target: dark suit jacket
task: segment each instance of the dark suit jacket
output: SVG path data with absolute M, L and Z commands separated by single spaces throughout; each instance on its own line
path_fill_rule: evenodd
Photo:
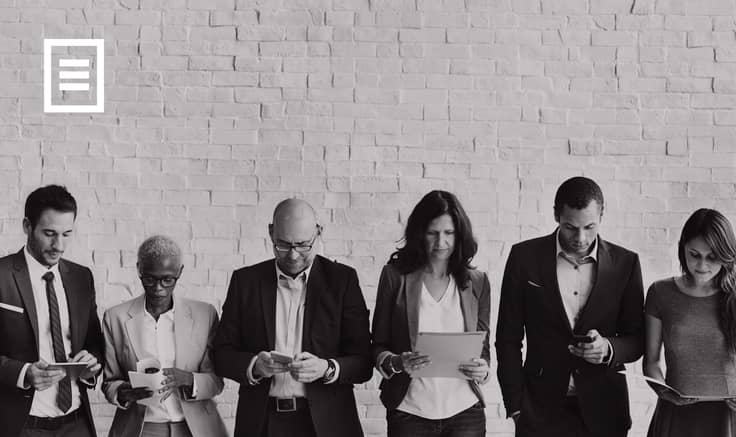
M 306 291 L 302 349 L 324 359 L 336 359 L 340 367 L 339 379 L 331 384 L 324 384 L 319 380 L 306 385 L 306 393 L 315 430 L 319 437 L 363 436 L 356 408 L 353 385 L 369 380 L 372 375 L 368 313 L 355 270 L 317 255 L 314 260 L 308 279 Z M 260 352 L 273 350 L 275 342 L 275 320 L 277 283 L 275 261 L 271 259 L 252 266 L 239 269 L 233 273 L 215 340 L 215 373 L 240 383 L 239 398 L 236 416 L 235 436 L 258 436 L 265 422 L 270 379 L 265 380 L 256 385 L 249 385 L 246 372 L 252 358 Z
M 520 425 L 528 429 L 537 429 L 555 420 L 549 410 L 565 400 L 570 374 L 573 373 L 583 421 L 589 429 L 600 435 L 619 434 L 631 427 L 626 379 L 618 371 L 624 369 L 623 363 L 636 361 L 643 354 L 643 291 L 640 264 L 637 254 L 598 238 L 597 276 L 589 297 L 572 331 L 566 315 L 559 290 L 556 272 L 556 233 L 519 243 L 512 247 L 506 266 L 503 279 L 496 336 L 496 347 L 498 359 L 498 376 L 507 412 L 521 411 Z M 568 353 L 567 346 L 573 333 L 583 334 L 593 328 L 610 340 L 614 353 L 610 366 L 591 364 Z M 521 344 L 526 332 L 526 359 L 522 367 Z
M 403 276 L 394 266 L 389 264 L 383 268 L 379 282 L 376 306 L 372 327 L 373 351 L 374 361 L 378 367 L 388 352 L 397 354 L 412 350 L 416 340 L 419 316 L 419 301 L 422 287 L 421 272 L 416 271 Z M 469 270 L 470 280 L 458 288 L 464 321 L 465 332 L 482 331 L 489 332 L 490 305 L 490 285 L 486 274 L 476 270 Z M 387 379 L 383 379 L 380 385 L 382 402 L 387 409 L 396 409 L 404 398 L 410 383 L 410 376 L 404 372 Z M 490 362 L 488 335 L 486 335 L 480 357 Z M 477 384 L 473 381 L 467 381 L 481 402 L 485 406 L 482 394 Z
M 38 320 L 31 282 L 23 251 L 0 258 L 0 303 L 24 309 L 22 313 L 4 308 L 0 308 L 0 379 L 0 422 L 3 427 L 3 435 L 15 436 L 20 434 L 30 410 L 35 389 L 24 390 L 17 388 L 16 383 L 21 370 L 25 363 L 39 361 L 38 340 Z M 68 304 L 72 350 L 68 352 L 73 355 L 84 349 L 94 355 L 100 363 L 104 365 L 103 356 L 104 342 L 97 313 L 93 278 L 90 269 L 63 259 L 59 263 L 59 270 L 66 294 Z M 92 435 L 96 435 L 85 383 L 79 382 L 82 408 L 86 415 Z

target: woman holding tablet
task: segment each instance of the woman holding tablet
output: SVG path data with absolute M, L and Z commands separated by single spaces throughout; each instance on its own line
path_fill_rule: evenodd
M 648 437 L 688 437 L 693 436 L 736 437 L 736 401 L 725 399 L 736 394 L 736 239 L 730 223 L 720 212 L 710 209 L 699 209 L 692 214 L 683 227 L 678 247 L 678 257 L 683 275 L 661 280 L 651 285 L 646 298 L 646 345 L 644 359 L 644 375 L 666 382 L 681 393 L 684 397 L 663 387 L 652 384 L 659 397 L 649 430 Z M 661 360 L 662 344 L 668 372 L 665 379 L 662 371 Z
M 372 328 L 373 352 L 377 368 L 384 378 L 380 385 L 382 401 L 387 410 L 388 437 L 485 437 L 484 403 L 479 386 L 488 380 L 490 355 L 487 333 L 477 358 L 458 357 L 458 361 L 467 361 L 458 368 L 465 378 L 434 378 L 414 377 L 414 373 L 431 363 L 432 357 L 413 352 L 418 332 L 459 332 L 488 331 L 490 312 L 490 285 L 486 274 L 471 267 L 470 263 L 478 249 L 468 217 L 456 197 L 447 191 L 432 191 L 422 198 L 409 216 L 403 239 L 403 246 L 392 254 L 380 277 Z

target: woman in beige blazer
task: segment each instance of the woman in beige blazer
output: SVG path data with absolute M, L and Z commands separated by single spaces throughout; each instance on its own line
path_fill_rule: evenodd
M 144 241 L 139 249 L 137 267 L 145 294 L 108 309 L 103 317 L 103 329 L 106 345 L 103 390 L 108 401 L 118 406 L 109 433 L 109 437 L 226 437 L 227 432 L 213 400 L 223 389 L 223 380 L 215 375 L 211 355 L 211 347 L 218 322 L 217 312 L 211 304 L 172 296 L 174 289 L 183 269 L 180 249 L 170 238 L 155 235 Z M 128 371 L 136 371 L 137 363 L 143 360 L 159 363 L 164 379 L 161 388 L 154 391 L 144 388 L 131 388 Z M 160 397 L 160 402 L 145 402 L 150 397 Z M 160 369 L 147 369 L 152 373 Z

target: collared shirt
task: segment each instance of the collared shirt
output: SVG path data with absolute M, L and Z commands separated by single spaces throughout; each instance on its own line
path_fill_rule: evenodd
M 48 303 L 46 292 L 46 282 L 42 277 L 45 273 L 51 271 L 54 275 L 53 284 L 59 306 L 60 322 L 65 353 L 69 355 L 72 350 L 68 307 L 66 293 L 58 268 L 58 264 L 48 268 L 40 263 L 24 248 L 24 254 L 29 273 L 37 315 L 39 357 L 48 363 L 56 362 L 53 351 L 53 345 Z M 79 408 L 81 404 L 80 393 L 77 380 L 71 380 L 72 394 L 72 403 L 69 411 L 63 412 L 58 408 L 56 401 L 58 390 L 58 383 L 51 386 L 45 390 L 35 392 L 29 414 L 38 417 L 56 417 L 65 415 Z M 28 362 L 21 371 L 17 383 L 17 387 L 24 388 L 23 383 L 30 364 Z
M 170 368 L 175 367 L 175 357 L 176 353 L 174 316 L 175 310 L 173 303 L 171 309 L 161 314 L 157 320 L 146 310 L 144 305 L 144 322 L 142 328 L 142 343 L 143 355 L 156 358 L 160 363 L 162 368 Z M 154 406 L 146 406 L 144 421 L 162 423 L 184 421 L 184 416 L 180 400 L 176 392 L 168 397 L 165 401 Z
M 293 356 L 302 351 L 303 326 L 307 284 L 312 265 L 293 278 L 281 271 L 276 262 L 277 287 L 276 292 L 275 344 L 273 349 L 278 352 Z M 269 396 L 282 398 L 287 397 L 305 397 L 305 384 L 294 380 L 289 372 L 273 375 L 269 392 Z M 247 377 L 250 384 L 257 384 L 261 378 L 256 379 L 252 373 L 257 357 L 252 359 L 247 371 Z M 336 360 L 332 360 L 336 367 L 336 373 L 329 383 L 336 381 L 339 375 L 339 365 Z
M 556 233 L 556 260 L 557 266 L 556 271 L 560 293 L 565 311 L 571 328 L 575 326 L 582 310 L 587 302 L 596 279 L 597 272 L 596 265 L 598 261 L 598 237 L 594 242 L 589 254 L 581 258 L 577 258 L 565 253 L 560 244 L 559 229 Z M 576 395 L 574 379 L 572 373 L 569 379 L 567 395 Z M 610 363 L 613 356 L 613 347 L 607 339 L 610 353 L 606 364 Z
M 401 411 L 431 420 L 444 419 L 455 415 L 465 410 L 478 402 L 478 398 L 470 387 L 467 380 L 458 378 L 419 378 L 411 378 L 407 392 L 397 409 Z M 434 298 L 423 283 L 419 301 L 418 314 L 418 332 L 464 332 L 464 321 L 458 289 L 451 275 L 446 289 L 439 301 Z

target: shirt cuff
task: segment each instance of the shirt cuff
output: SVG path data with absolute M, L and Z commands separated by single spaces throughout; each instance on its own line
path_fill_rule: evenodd
M 604 338 L 608 344 L 609 348 L 609 354 L 608 359 L 604 360 L 604 364 L 608 365 L 609 367 L 611 363 L 612 363 L 614 355 L 614 350 L 612 344 L 608 338 Z
M 78 378 L 78 380 L 88 387 L 91 388 L 95 388 L 97 383 L 97 380 L 95 376 L 94 376 L 87 379 Z
M 25 387 L 24 383 L 25 377 L 28 369 L 31 365 L 31 363 L 26 363 L 22 368 L 19 374 L 16 384 L 18 388 L 25 390 L 30 388 L 30 385 Z
M 249 384 L 252 385 L 256 385 L 264 378 L 262 377 L 256 378 L 253 374 L 253 369 L 258 358 L 256 354 L 252 359 L 247 369 L 246 374 L 247 379 Z
M 191 394 L 191 399 L 194 400 L 196 399 L 197 395 L 197 378 L 195 378 L 193 377 L 192 389 Z
M 326 381 L 325 384 L 331 384 L 338 380 L 339 378 L 340 370 L 340 366 L 336 359 L 329 359 L 335 366 L 335 372 L 333 376 L 330 380 Z

